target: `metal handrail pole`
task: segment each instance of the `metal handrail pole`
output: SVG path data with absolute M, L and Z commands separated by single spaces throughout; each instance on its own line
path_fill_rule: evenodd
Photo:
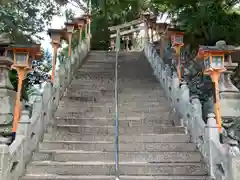
M 120 31 L 118 28 L 117 32 L 116 43 L 116 51 L 115 74 L 115 88 L 114 86 L 115 92 L 115 121 L 116 135 L 115 139 L 116 151 L 115 164 L 116 176 L 116 180 L 119 180 L 120 173 L 119 170 L 119 121 L 118 104 L 118 56 L 120 48 Z

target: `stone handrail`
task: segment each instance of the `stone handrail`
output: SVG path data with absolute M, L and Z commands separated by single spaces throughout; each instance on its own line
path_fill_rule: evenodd
M 16 180 L 23 175 L 25 167 L 28 162 L 31 158 L 33 152 L 38 146 L 39 141 L 41 141 L 48 125 L 51 125 L 53 118 L 53 116 L 58 106 L 60 99 L 64 92 L 66 88 L 69 84 L 73 76 L 74 72 L 81 64 L 88 53 L 90 40 L 89 37 L 81 42 L 73 51 L 72 55 L 71 60 L 65 59 L 65 63 L 61 63 L 57 69 L 56 67 L 55 80 L 53 85 L 50 83 L 44 83 L 42 93 L 32 98 L 35 98 L 32 107 L 32 111 L 31 116 L 28 110 L 22 110 L 22 115 L 19 122 L 16 138 L 13 143 L 9 146 L 4 144 L 0 144 L 0 180 Z
M 192 141 L 197 144 L 197 146 L 201 153 L 209 170 L 210 175 L 212 179 L 221 180 L 236 180 L 240 179 L 240 174 L 239 170 L 240 166 L 240 160 L 239 149 L 235 146 L 234 148 L 228 144 L 221 144 L 219 140 L 219 135 L 215 118 L 214 119 L 215 115 L 211 113 L 208 115 L 208 119 L 207 124 L 203 121 L 202 116 L 202 106 L 198 97 L 196 96 L 190 97 L 189 90 L 188 86 L 184 83 L 179 87 L 178 77 L 176 72 L 171 72 L 169 65 L 164 63 L 157 53 L 152 44 L 148 43 L 145 46 L 144 52 L 152 67 L 155 75 L 161 84 L 164 89 L 173 109 L 173 111 L 181 120 L 182 125 L 186 126 L 192 138 Z

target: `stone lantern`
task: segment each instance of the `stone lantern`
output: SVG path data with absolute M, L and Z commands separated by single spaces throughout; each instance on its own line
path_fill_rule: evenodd
M 10 53 L 8 50 L 9 44 L 10 46 L 13 42 L 9 37 L 9 36 L 5 34 L 1 34 L 3 35 L 0 35 L 0 98 L 1 102 L 0 111 L 0 123 L 1 125 L 0 132 L 9 133 L 11 133 L 11 123 L 13 119 L 13 112 L 15 100 L 16 93 L 9 79 L 9 71 L 13 63 L 13 60 L 9 57 Z

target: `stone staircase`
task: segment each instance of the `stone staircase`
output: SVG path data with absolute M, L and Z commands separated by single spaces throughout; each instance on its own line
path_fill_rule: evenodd
M 89 53 L 87 61 L 78 71 L 60 103 L 54 122 L 48 129 L 44 136 L 43 142 L 40 143 L 38 151 L 33 154 L 32 161 L 27 165 L 25 174 L 20 180 L 113 180 L 115 173 L 115 119 L 114 86 L 115 52 L 108 52 L 94 51 Z M 172 116 L 168 102 L 160 85 L 152 74 L 152 69 L 141 53 L 131 52 L 133 53 L 121 52 L 119 56 L 119 112 L 120 170 L 120 180 L 204 180 L 208 179 L 208 173 L 201 156 L 197 149 L 195 144 L 191 143 L 189 134 L 186 133 L 186 129 Z

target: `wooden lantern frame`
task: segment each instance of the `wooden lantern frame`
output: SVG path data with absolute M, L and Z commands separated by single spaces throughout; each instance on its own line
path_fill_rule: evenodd
M 13 52 L 13 63 L 12 68 L 30 68 L 29 60 L 30 56 L 34 56 L 36 53 L 36 44 L 35 46 L 33 45 L 12 45 L 7 48 Z M 16 55 L 18 54 L 24 54 L 26 55 L 25 64 L 18 64 Z
M 66 27 L 67 33 L 73 33 L 74 30 L 76 26 L 74 22 L 70 21 L 72 22 L 65 22 L 64 24 Z
M 68 42 L 69 41 L 66 28 L 62 28 L 64 29 L 48 29 L 48 33 L 52 40 L 53 55 L 52 60 L 52 69 L 51 80 L 52 84 L 54 82 L 55 72 L 56 64 L 57 54 L 57 50 L 61 45 L 61 40 L 64 40 Z
M 226 68 L 224 67 L 225 55 L 225 54 L 233 52 L 234 51 L 229 50 L 225 50 L 213 49 L 214 48 L 210 49 L 209 47 L 200 47 L 198 53 L 197 57 L 203 58 L 204 61 L 210 60 L 210 67 L 206 69 L 205 65 L 204 68 L 204 70 L 205 74 L 209 74 L 209 72 L 215 71 L 222 72 L 226 71 Z M 213 57 L 217 57 L 215 56 L 223 58 L 222 59 L 222 66 L 221 68 L 215 67 L 211 67 L 211 65 L 213 62 Z
M 161 34 L 165 32 L 168 26 L 168 24 L 166 23 L 156 23 L 157 29 L 159 34 Z
M 73 19 L 74 25 L 75 23 L 75 28 L 77 29 L 78 28 L 82 28 L 87 22 L 86 18 L 82 17 L 77 17 Z
M 68 41 L 67 30 L 68 29 L 64 28 L 62 29 L 48 29 L 48 34 L 51 38 L 52 39 L 52 43 L 57 44 L 60 46 L 61 39 L 62 40 Z
M 91 19 L 91 15 L 89 14 L 84 14 L 82 17 L 86 19 L 87 24 L 90 23 Z
M 175 40 L 179 37 L 183 38 L 181 39 L 183 40 L 184 36 L 184 32 L 179 32 L 181 31 L 177 32 L 173 32 L 171 35 L 171 40 L 172 46 L 176 47 L 177 46 L 183 46 L 184 45 L 183 41 L 181 43 L 179 43 Z

